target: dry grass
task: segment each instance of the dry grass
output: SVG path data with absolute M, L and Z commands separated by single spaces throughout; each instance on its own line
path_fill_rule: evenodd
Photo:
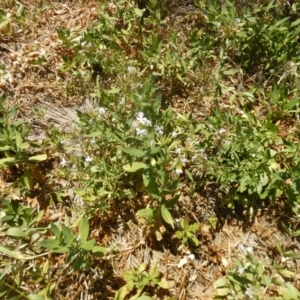
M 48 259 L 51 263 L 50 282 L 56 282 L 54 299 L 113 299 L 115 293 L 124 283 L 122 276 L 123 272 L 144 262 L 149 262 L 153 259 L 159 259 L 159 268 L 172 287 L 168 291 L 155 296 L 159 299 L 166 299 L 168 295 L 180 299 L 212 299 L 214 294 L 213 281 L 223 276 L 239 255 L 238 245 L 251 243 L 254 247 L 255 255 L 263 261 L 280 260 L 280 255 L 273 241 L 278 240 L 283 245 L 290 246 L 293 242 L 279 229 L 282 213 L 275 205 L 262 212 L 261 216 L 256 216 L 253 223 L 247 223 L 242 214 L 221 207 L 220 196 L 213 187 L 205 187 L 190 199 L 188 186 L 182 192 L 182 200 L 178 208 L 184 210 L 190 219 L 204 224 L 210 216 L 218 218 L 220 224 L 216 230 L 207 230 L 202 227 L 201 246 L 192 250 L 196 258 L 181 268 L 177 268 L 183 252 L 178 250 L 179 245 L 166 230 L 163 241 L 145 240 L 147 227 L 136 220 L 132 221 L 126 215 L 122 216 L 112 213 L 108 217 L 96 216 L 91 220 L 92 236 L 103 246 L 114 246 L 118 251 L 109 255 L 105 260 L 94 260 L 90 271 L 70 274 L 64 268 L 64 257 L 52 254 L 36 259 L 35 263 L 43 266 Z M 10 103 L 19 105 L 21 117 L 25 118 L 34 126 L 36 122 L 36 109 L 49 110 L 38 123 L 37 127 L 48 127 L 50 118 L 66 125 L 70 118 L 74 116 L 74 111 L 68 111 L 69 107 L 80 107 L 88 95 L 67 92 L 74 78 L 66 72 L 61 72 L 63 49 L 57 35 L 57 28 L 64 27 L 73 32 L 80 32 L 97 20 L 97 1 L 45 1 L 25 0 L 21 2 L 26 8 L 27 14 L 25 22 L 13 22 L 11 27 L 0 28 L 0 64 L 5 65 L 7 72 L 6 80 L 0 82 L 0 94 L 6 93 Z M 166 94 L 170 95 L 170 101 L 176 110 L 185 113 L 192 111 L 195 117 L 200 119 L 209 113 L 211 108 L 211 99 L 203 97 L 201 104 L 196 99 L 206 94 L 205 89 L 212 88 L 207 85 L 210 81 L 210 77 L 203 77 L 199 87 L 186 87 L 187 92 L 180 94 L 166 88 Z M 69 223 L 73 217 L 70 208 L 62 205 L 52 206 L 50 204 L 42 221 L 46 224 L 54 220 Z M 169 30 L 193 26 L 185 23 L 184 16 L 173 17 Z M 0 3 L 0 8 L 14 16 L 17 9 L 16 1 L 6 1 Z M 33 291 L 39 288 L 29 281 L 23 285 L 24 291 Z M 25 200 L 32 207 L 40 208 L 41 204 L 36 198 Z M 9 187 L 2 173 L 0 184 L 2 192 Z M 45 63 L 37 64 L 33 61 L 42 54 L 47 57 Z M 300 263 L 292 267 L 300 275 Z M 36 131 L 36 137 L 41 138 L 42 134 Z M 293 247 L 300 250 L 298 241 Z M 215 68 L 212 60 L 208 68 Z M 196 23 L 200 16 L 195 16 Z

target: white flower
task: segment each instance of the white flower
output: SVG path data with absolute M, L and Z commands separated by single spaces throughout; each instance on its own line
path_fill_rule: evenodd
M 188 258 L 191 260 L 194 260 L 195 259 L 195 255 L 194 254 L 190 254 L 189 256 L 188 254 Z
M 136 128 L 136 132 L 138 136 L 142 137 L 147 135 L 147 130 L 145 129 Z
M 173 138 L 176 138 L 178 135 L 179 134 L 175 131 L 174 130 L 171 134 L 172 139 Z
M 237 271 L 238 273 L 238 275 L 242 275 L 244 271 L 244 268 L 240 267 L 239 267 Z
M 240 24 L 241 20 L 240 18 L 236 18 L 235 20 L 238 24 L 239 22 Z
M 132 123 L 132 127 L 137 128 L 139 125 L 140 124 L 136 121 L 133 121 Z
M 185 257 L 181 259 L 177 266 L 179 268 L 180 268 L 189 262 L 188 261 Z
M 175 153 L 180 154 L 181 153 L 181 149 L 180 148 L 176 148 L 175 151 Z
M 135 73 L 136 72 L 136 68 L 131 66 L 128 66 L 127 69 L 128 73 L 131 74 Z
M 238 247 L 239 252 L 240 251 L 244 251 L 244 247 L 243 244 L 239 244 Z
M 281 262 L 284 263 L 287 261 L 287 258 L 283 256 L 282 258 L 281 256 Z
M 185 165 L 188 161 L 188 159 L 184 158 L 182 158 L 180 159 L 183 165 Z
M 99 115 L 100 113 L 101 115 L 106 113 L 106 109 L 104 107 L 100 107 L 98 111 L 99 111 Z
M 252 254 L 253 252 L 253 247 L 251 245 L 247 247 L 246 250 L 249 254 Z
M 176 169 L 175 172 L 178 176 L 179 175 L 183 173 L 182 169 Z
M 93 138 L 90 142 L 91 144 L 95 144 L 96 140 L 95 142 L 95 138 Z
M 87 162 L 90 162 L 94 159 L 92 157 L 88 156 L 85 158 L 86 163 Z
M 223 128 L 220 129 L 220 130 L 216 132 L 216 134 L 221 135 L 225 132 L 227 131 Z
M 251 299 L 252 299 L 254 295 L 251 289 L 248 287 L 245 292 L 245 296 L 246 295 Z
M 192 162 L 194 162 L 197 158 L 197 156 L 195 155 L 191 157 Z
M 62 167 L 66 167 L 67 163 L 68 162 L 64 159 L 66 158 L 62 158 L 62 159 L 60 163 L 60 164 Z
M 60 140 L 60 144 L 63 145 L 65 144 L 65 141 L 62 137 Z
M 150 144 L 150 147 L 152 147 L 155 143 L 154 139 L 153 141 L 152 139 L 149 144 Z
M 144 118 L 144 114 L 143 112 L 139 112 L 137 115 L 136 121 L 141 124 L 147 126 L 152 126 L 152 122 L 145 117 Z
M 123 106 L 125 103 L 125 99 L 123 97 L 122 99 L 119 103 L 119 105 Z
M 157 125 L 155 128 L 156 132 L 160 135 L 163 135 L 164 134 L 163 127 L 164 126 Z

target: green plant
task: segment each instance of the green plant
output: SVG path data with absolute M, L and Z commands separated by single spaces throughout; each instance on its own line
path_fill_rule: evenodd
M 213 284 L 216 289 L 216 295 L 214 299 L 263 299 L 266 294 L 271 292 L 277 296 L 275 296 L 268 299 L 285 300 L 294 300 L 298 299 L 300 295 L 299 292 L 290 281 L 294 279 L 296 274 L 281 263 L 285 262 L 282 260 L 280 265 L 269 265 L 261 263 L 259 260 L 252 255 L 252 250 L 248 247 L 246 250 L 247 255 L 242 259 L 236 261 L 237 269 L 230 270 L 224 278 L 219 279 Z M 245 251 L 243 247 L 240 247 L 242 251 Z M 297 255 L 293 258 L 300 258 Z
M 120 300 L 124 299 L 129 294 L 135 294 L 129 299 L 134 300 L 151 300 L 152 298 L 142 291 L 148 286 L 159 286 L 160 288 L 167 289 L 169 284 L 163 279 L 161 279 L 161 273 L 157 269 L 157 261 L 155 261 L 148 272 L 146 267 L 148 267 L 146 263 L 142 263 L 138 268 L 134 268 L 132 271 L 128 271 L 123 274 L 123 277 L 127 283 L 127 284 L 118 291 L 116 295 L 115 300 Z
M 54 239 L 45 239 L 40 242 L 40 246 L 47 248 L 55 253 L 69 253 L 68 258 L 67 256 L 66 264 L 71 264 L 74 271 L 81 269 L 89 270 L 92 258 L 91 253 L 96 254 L 102 256 L 107 252 L 107 249 L 103 247 L 94 245 L 96 243 L 95 239 L 88 240 L 89 232 L 89 224 L 86 216 L 82 216 L 79 225 L 79 236 L 77 237 L 73 234 L 72 230 L 61 223 L 61 229 L 56 225 L 52 223 L 51 225 L 51 229 L 55 237 Z
M 191 225 L 190 225 L 188 220 L 187 218 L 183 218 L 180 222 L 181 230 L 179 230 L 175 232 L 175 236 L 179 239 L 185 244 L 191 243 L 192 244 L 197 247 L 200 243 L 196 236 L 197 231 L 198 232 L 200 225 L 199 223 L 195 223 Z

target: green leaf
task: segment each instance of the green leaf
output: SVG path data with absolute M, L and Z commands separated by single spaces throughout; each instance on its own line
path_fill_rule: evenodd
M 69 252 L 69 248 L 67 247 L 61 246 L 57 240 L 56 240 L 47 239 L 40 241 L 40 245 L 45 248 L 46 248 L 56 253 L 64 253 Z
M 140 9 L 136 7 L 135 9 L 134 7 L 134 11 L 135 13 L 138 17 L 142 17 L 144 13 L 144 9 Z
M 100 256 L 104 256 L 108 251 L 108 249 L 104 247 L 100 246 L 94 246 L 92 252 L 97 255 Z
M 152 219 L 154 215 L 154 210 L 150 208 L 144 208 L 146 209 L 142 209 L 137 212 L 137 216 L 148 219 Z
M 74 242 L 75 236 L 73 234 L 71 229 L 67 227 L 63 224 L 62 223 L 61 227 L 63 235 L 68 245 L 69 243 L 69 245 Z
M 33 181 L 32 176 L 29 170 L 27 169 L 26 168 L 23 175 L 23 179 L 27 189 L 30 190 L 32 189 L 33 185 Z
M 22 145 L 23 140 L 21 135 L 19 131 L 16 130 L 15 133 L 16 145 L 19 150 L 21 143 Z
M 81 243 L 81 248 L 88 251 L 92 251 L 94 249 L 95 241 L 96 243 L 95 239 L 93 239 L 88 241 L 87 241 L 82 244 Z
M 59 240 L 61 236 L 62 233 L 61 232 L 57 226 L 53 223 L 51 225 L 51 230 L 54 234 L 57 240 Z
M 285 269 L 283 270 L 279 270 L 278 272 L 283 276 L 286 278 L 295 278 L 296 274 L 293 272 Z
M 238 70 L 236 69 L 229 69 L 231 70 L 224 71 L 223 74 L 226 75 L 232 75 L 238 72 Z
M 16 13 L 16 17 L 19 18 L 23 15 L 24 11 L 24 5 L 21 4 L 18 8 Z
M 32 156 L 27 159 L 30 161 L 42 161 L 47 160 L 47 154 L 42 154 L 38 155 Z
M 122 151 L 133 156 L 143 156 L 145 155 L 145 151 L 139 150 L 141 149 L 131 148 L 122 148 Z
M 184 234 L 185 233 L 181 231 L 177 231 L 176 230 L 175 235 L 178 239 L 182 239 L 182 238 Z
M 286 282 L 285 281 L 281 276 L 278 276 L 272 279 L 272 283 L 278 286 L 284 286 L 282 285 Z
M 292 285 L 290 284 L 286 284 L 286 288 L 283 288 L 282 291 L 281 290 L 283 296 L 285 300 L 298 300 L 300 295 L 299 294 L 298 290 Z
M 27 296 L 29 300 L 45 300 L 49 299 L 46 295 L 38 294 L 30 294 Z
M 83 216 L 79 225 L 79 231 L 81 242 L 84 243 L 87 241 L 89 234 L 89 224 L 88 220 L 86 216 Z
M 217 293 L 218 296 L 222 296 L 222 297 L 226 296 L 230 293 L 230 289 L 228 288 L 218 288 L 216 293 Z
M 22 228 L 16 227 L 11 227 L 7 230 L 6 234 L 13 237 L 25 237 L 29 234 L 21 229 Z
M 123 286 L 123 287 L 119 289 L 114 299 L 115 300 L 121 300 L 125 299 L 126 295 L 127 295 L 128 291 L 126 287 L 127 286 Z
M 133 162 L 132 164 L 128 164 L 124 166 L 123 167 L 124 170 L 128 172 L 135 172 L 141 169 L 143 169 L 147 167 L 148 166 L 144 163 L 138 162 Z
M 289 110 L 291 109 L 300 103 L 299 99 L 294 99 L 290 101 L 282 107 L 284 108 L 282 109 Z
M 24 259 L 20 256 L 19 256 L 14 252 L 10 250 L 5 246 L 1 244 L 0 245 L 0 252 L 4 254 L 5 255 L 18 260 L 22 260 Z
M 159 286 L 164 289 L 169 289 L 169 285 L 167 281 L 163 279 L 162 279 L 157 283 L 158 285 Z
M 162 205 L 161 208 L 161 213 L 162 217 L 166 223 L 170 224 L 172 227 L 173 229 L 174 227 L 172 216 L 169 211 L 165 206 L 166 205 Z
M 14 157 L 10 157 L 6 158 L 0 159 L 0 166 L 5 166 L 9 165 L 13 163 L 16 163 L 17 161 L 18 160 Z
M 152 300 L 154 299 L 146 295 L 143 295 L 139 297 L 135 300 Z

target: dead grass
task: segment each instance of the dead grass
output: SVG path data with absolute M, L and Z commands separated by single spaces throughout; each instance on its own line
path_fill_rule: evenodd
M 188 187 L 182 191 L 182 199 L 178 209 L 183 209 L 190 218 L 203 224 L 210 217 L 218 217 L 219 225 L 216 230 L 203 230 L 200 247 L 192 249 L 196 259 L 179 269 L 178 264 L 182 256 L 178 242 L 173 239 L 167 228 L 163 240 L 159 242 L 152 239 L 145 239 L 147 227 L 123 216 L 112 214 L 105 219 L 97 215 L 91 220 L 92 236 L 103 246 L 114 246 L 118 253 L 112 253 L 104 260 L 94 260 L 90 272 L 69 274 L 64 267 L 65 257 L 50 254 L 35 261 L 42 266 L 48 258 L 51 264 L 50 281 L 57 282 L 54 299 L 113 299 L 115 293 L 124 283 L 121 276 L 123 272 L 146 261 L 158 259 L 160 269 L 171 286 L 168 292 L 158 291 L 157 299 L 164 299 L 168 296 L 172 296 L 176 299 L 212 299 L 214 294 L 213 282 L 224 275 L 239 255 L 238 245 L 251 243 L 254 247 L 254 254 L 263 261 L 280 260 L 281 258 L 274 242 L 278 240 L 283 245 L 300 251 L 299 242 L 289 238 L 279 229 L 283 207 L 271 206 L 260 215 L 256 216 L 250 225 L 241 214 L 222 208 L 217 191 L 213 188 L 205 187 L 191 198 Z M 57 28 L 64 27 L 72 31 L 81 31 L 97 20 L 97 1 L 48 1 L 23 0 L 23 4 L 27 10 L 26 22 L 14 22 L 11 28 L 2 28 L 0 32 L 0 64 L 4 65 L 9 74 L 6 81 L 0 83 L 0 93 L 7 93 L 9 102 L 20 105 L 21 116 L 33 123 L 32 112 L 42 104 L 49 107 L 53 111 L 57 108 L 73 106 L 79 107 L 86 95 L 68 95 L 67 88 L 73 79 L 68 73 L 59 71 L 62 65 L 61 53 L 65 51 L 62 47 L 57 35 Z M 175 109 L 183 113 L 192 112 L 198 119 L 210 113 L 211 99 L 203 97 L 198 101 L 194 100 L 204 96 L 210 77 L 200 78 L 204 85 L 177 95 L 173 90 L 167 92 Z M 58 221 L 69 222 L 67 218 L 72 218 L 70 208 L 62 205 L 48 207 L 42 222 Z M 18 8 L 15 1 L 5 1 L 0 6 L 13 16 Z M 171 18 L 175 28 L 182 28 L 185 21 L 184 16 L 179 15 Z M 33 291 L 40 287 L 29 280 L 23 290 Z M 38 65 L 33 62 L 42 52 L 47 58 L 45 63 Z M 2 173 L 0 184 L 2 192 L 9 187 Z M 35 199 L 27 199 L 30 205 L 39 209 L 41 204 Z M 300 275 L 300 266 L 298 262 L 293 268 Z M 202 16 L 195 16 L 194 23 Z M 298 274 L 298 288 L 300 278 Z

